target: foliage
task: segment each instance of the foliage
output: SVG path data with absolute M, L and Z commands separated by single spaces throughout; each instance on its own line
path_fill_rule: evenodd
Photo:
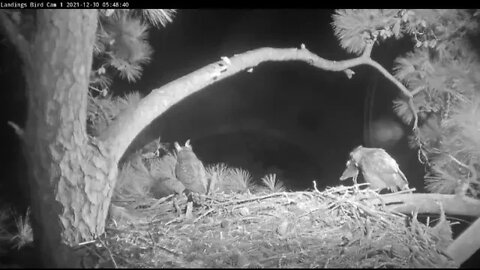
M 231 178 L 233 182 L 239 183 L 240 190 L 247 191 L 251 185 L 252 181 L 252 177 L 248 171 L 240 168 L 233 168 L 230 172 L 230 178 Z
M 246 192 L 253 187 L 253 183 L 252 178 L 249 172 L 241 168 L 233 168 L 229 167 L 224 163 L 217 163 L 206 167 L 207 178 L 213 179 L 214 174 L 217 182 L 215 184 L 217 191 L 232 192 Z
M 89 134 L 93 136 L 97 136 L 101 134 L 121 112 L 124 112 L 135 107 L 141 99 L 141 94 L 137 92 L 133 92 L 128 94 L 123 97 L 113 97 L 110 95 L 103 97 L 101 95 L 97 95 L 89 94 L 89 100 L 87 110 L 87 130 Z
M 276 174 L 268 174 L 261 178 L 261 179 L 264 186 L 267 187 L 270 192 L 281 192 L 286 191 L 286 189 L 283 183 L 278 179 L 277 180 Z
M 148 42 L 148 33 L 149 27 L 147 23 L 151 24 L 155 27 L 165 27 L 167 23 L 172 22 L 176 10 L 164 9 L 134 10 L 120 10 L 106 10 L 99 12 L 99 16 L 96 42 L 94 46 L 95 66 L 92 71 L 91 85 L 102 90 L 108 88 L 112 80 L 106 72 L 110 70 L 117 71 L 121 79 L 126 79 L 130 82 L 135 82 L 140 78 L 142 71 L 142 66 L 150 62 L 153 51 Z
M 90 76 L 90 82 L 89 86 L 90 92 L 88 106 L 88 134 L 96 136 L 102 133 L 120 112 L 133 107 L 138 103 L 141 97 L 138 93 L 131 93 L 123 97 L 114 97 L 110 90 L 114 75 L 118 74 L 121 79 L 126 79 L 130 82 L 134 82 L 139 79 L 143 70 L 142 66 L 150 62 L 153 51 L 148 41 L 149 23 L 158 28 L 165 27 L 167 23 L 172 22 L 176 10 L 164 9 L 134 10 L 117 9 L 119 10 L 100 10 L 99 15 L 98 25 L 94 47 L 94 62 Z
M 33 233 L 32 228 L 30 222 L 30 208 L 28 208 L 24 216 L 23 216 L 13 209 L 10 209 L 9 207 L 5 207 L 0 210 L 0 246 L 4 246 L 8 244 L 12 244 L 14 248 L 18 250 L 26 246 L 31 244 L 33 241 Z M 11 223 L 14 223 L 12 228 Z
M 404 84 L 413 95 L 413 103 L 420 119 L 419 126 L 409 138 L 409 145 L 419 149 L 419 160 L 427 166 L 426 182 L 428 191 L 444 193 L 462 192 L 475 197 L 479 195 L 480 148 L 480 63 L 471 38 L 478 34 L 478 11 L 454 9 L 445 10 L 439 9 L 396 10 L 338 10 L 333 17 L 335 33 L 340 40 L 341 46 L 351 53 L 361 54 L 368 42 L 378 43 L 390 37 L 398 38 L 407 37 L 411 38 L 415 44 L 412 51 L 396 59 L 393 73 L 396 79 Z M 394 101 L 393 110 L 406 124 L 410 124 L 414 118 L 414 114 L 409 108 L 408 99 L 401 97 Z M 463 185 L 465 190 L 459 191 Z
M 20 215 L 14 215 L 17 232 L 13 237 L 11 240 L 14 241 L 14 247 L 18 249 L 20 249 L 25 246 L 33 242 L 33 233 L 32 228 L 30 222 L 30 208 L 28 208 L 26 213 L 24 217 Z

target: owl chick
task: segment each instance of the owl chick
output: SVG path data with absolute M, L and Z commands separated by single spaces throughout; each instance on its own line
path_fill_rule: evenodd
M 176 141 L 174 145 L 177 151 L 177 163 L 175 167 L 175 173 L 178 180 L 190 191 L 205 194 L 207 185 L 206 174 L 205 169 L 201 161 L 197 157 L 194 152 L 190 144 L 190 140 L 187 140 L 184 147 L 181 147 Z
M 364 179 L 372 188 L 381 190 L 387 188 L 394 192 L 409 189 L 407 180 L 397 163 L 386 151 L 380 148 L 366 148 L 362 146 L 359 146 L 350 153 L 350 160 L 347 162 L 345 170 L 340 178 L 341 181 L 352 177 L 355 183 L 359 172 L 361 171 Z

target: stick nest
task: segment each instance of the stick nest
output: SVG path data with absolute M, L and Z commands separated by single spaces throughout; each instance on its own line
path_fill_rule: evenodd
M 388 268 L 459 267 L 443 253 L 436 230 L 417 221 L 416 216 L 412 217 L 383 210 L 382 206 L 371 203 L 378 195 L 369 190 L 359 190 L 355 187 L 337 186 L 321 192 L 317 191 L 246 194 L 225 194 L 181 196 L 169 196 L 158 200 L 147 198 L 133 202 L 117 203 L 107 227 L 105 236 L 100 237 L 94 251 L 108 266 L 140 268 L 147 267 L 183 267 L 218 268 L 236 267 L 275 268 Z

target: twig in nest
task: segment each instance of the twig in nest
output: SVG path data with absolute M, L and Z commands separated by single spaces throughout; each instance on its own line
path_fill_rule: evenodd
M 416 188 L 410 188 L 412 189 L 402 190 L 401 190 L 397 192 L 384 194 L 380 195 L 381 197 L 385 197 L 394 196 L 399 194 L 412 193 L 414 191 L 416 191 Z
M 237 200 L 223 203 L 213 204 L 216 206 L 222 206 L 234 204 L 239 204 L 254 201 L 266 199 L 274 197 L 283 196 L 283 193 L 273 193 L 275 194 L 271 194 L 263 196 L 246 199 L 241 200 Z
M 181 253 L 173 251 L 169 249 L 162 246 L 159 246 L 153 238 L 152 234 L 150 232 L 146 232 L 148 233 L 151 240 L 152 240 L 154 250 L 155 248 L 159 248 L 175 256 L 178 256 L 183 255 Z
M 181 210 L 178 204 L 178 202 L 175 198 L 173 201 L 173 203 L 174 207 L 178 216 L 181 216 L 182 211 Z
M 192 213 L 193 209 L 193 202 L 188 202 L 187 205 L 186 213 L 185 215 L 187 219 L 192 219 L 193 217 Z
M 154 208 L 158 206 L 160 204 L 164 202 L 170 198 L 176 195 L 174 194 L 170 194 L 172 195 L 169 195 L 166 197 L 161 198 L 156 201 L 151 207 L 150 205 L 150 208 Z
M 317 188 L 316 181 L 315 180 L 313 181 L 314 189 L 316 192 L 319 192 Z
M 114 268 L 118 268 L 118 265 L 117 265 L 115 260 L 110 250 L 106 244 L 102 241 L 100 237 L 96 238 L 101 242 L 102 245 L 106 248 L 113 263 L 114 264 Z
M 198 217 L 192 222 L 195 223 L 200 220 L 200 219 L 204 217 L 210 213 L 216 210 L 212 208 L 210 209 Z
M 82 245 L 87 245 L 93 243 L 97 242 L 95 241 L 97 240 L 92 240 L 90 241 L 82 242 L 77 245 L 77 247 L 84 246 Z
M 171 224 L 172 223 L 177 222 L 183 220 L 183 217 L 181 216 L 179 217 L 178 217 L 166 223 L 165 226 L 167 226 Z

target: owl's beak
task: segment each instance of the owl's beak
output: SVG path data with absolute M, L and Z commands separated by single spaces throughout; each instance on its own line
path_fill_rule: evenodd
M 346 168 L 340 178 L 341 181 L 343 181 L 349 178 L 354 178 L 354 180 L 359 173 L 359 171 L 355 163 L 351 160 L 349 160 L 348 162 L 347 160 Z

